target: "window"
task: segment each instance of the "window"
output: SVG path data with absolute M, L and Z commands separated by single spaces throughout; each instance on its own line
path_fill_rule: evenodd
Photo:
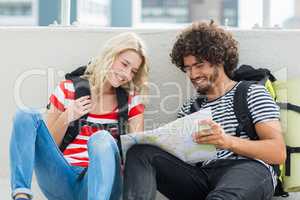
M 142 0 L 142 12 L 141 21 L 145 23 L 159 22 L 160 23 L 185 23 L 189 21 L 188 10 L 188 0 Z
M 223 25 L 234 26 L 238 26 L 238 1 L 236 0 L 223 0 L 222 5 L 223 9 L 221 11 L 221 22 Z
M 6 2 L 2 2 L 4 3 L 0 3 L 0 16 L 31 16 L 32 14 L 32 4 L 29 2 L 21 2 L 17 3 L 13 2 L 12 3 Z
M 110 1 L 108 0 L 80 0 L 78 4 L 78 9 L 77 7 L 78 15 L 77 19 L 80 24 L 85 25 L 95 25 L 106 26 L 109 24 L 110 16 Z

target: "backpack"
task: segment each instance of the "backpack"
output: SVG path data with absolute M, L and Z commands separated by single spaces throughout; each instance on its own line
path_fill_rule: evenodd
M 281 116 L 283 111 L 284 112 L 290 111 L 297 115 L 299 119 L 300 113 L 300 106 L 287 101 L 288 99 L 284 99 L 285 102 L 281 102 L 283 101 L 282 94 L 278 95 L 280 91 L 279 85 L 275 78 L 268 69 L 264 69 L 262 68 L 256 69 L 248 65 L 243 65 L 234 72 L 233 80 L 238 81 L 242 81 L 237 88 L 234 98 L 235 113 L 238 119 L 239 123 L 237 134 L 239 134 L 241 130 L 247 130 L 248 136 L 252 139 L 257 139 L 254 126 L 251 119 L 250 112 L 247 105 L 247 92 L 250 85 L 254 83 L 264 85 L 276 103 L 280 108 Z M 284 165 L 273 165 L 274 170 L 277 174 L 277 187 L 276 185 L 274 196 L 288 197 L 290 195 L 285 191 L 299 191 L 299 183 L 290 185 L 297 185 L 296 187 L 286 186 L 285 179 L 291 176 L 291 154 L 296 153 L 300 153 L 300 147 L 286 145 L 287 157 Z M 294 90 L 295 88 L 295 82 L 294 84 Z
M 247 102 L 247 94 L 249 87 L 253 84 L 257 84 L 264 85 L 269 92 L 273 99 L 276 100 L 276 91 L 272 83 L 276 81 L 276 79 L 271 73 L 268 69 L 258 68 L 260 69 L 255 69 L 248 65 L 241 65 L 236 71 L 235 69 L 232 79 L 237 82 L 242 81 L 237 87 L 235 92 L 233 106 L 234 104 L 234 111 L 238 121 L 238 126 L 236 132 L 236 136 L 239 137 L 242 131 L 246 132 L 251 140 L 257 140 L 258 138 L 257 133 L 256 135 L 254 124 L 253 125 Z M 284 191 L 282 182 L 282 178 L 283 174 L 280 169 L 279 165 L 273 165 L 274 170 L 277 175 L 277 187 L 276 185 L 274 196 L 288 197 L 290 195 Z M 191 106 L 190 111 L 191 113 L 199 110 L 205 98 L 204 96 L 199 96 Z
M 115 128 L 119 131 L 116 135 L 118 149 L 120 154 L 121 162 L 123 165 L 123 157 L 121 141 L 120 135 L 126 134 L 128 118 L 128 93 L 123 88 L 119 87 L 115 89 L 116 91 L 118 106 L 118 124 L 96 124 L 96 126 L 104 130 L 110 130 L 111 128 Z M 65 75 L 65 80 L 72 80 L 74 85 L 75 91 L 75 100 L 83 96 L 91 95 L 90 88 L 88 80 L 81 78 L 81 75 L 83 75 L 87 67 L 88 66 L 82 66 Z M 61 144 L 59 147 L 62 153 L 66 148 L 76 137 L 79 133 L 82 126 L 87 125 L 94 127 L 95 124 L 86 121 L 88 113 L 80 118 L 70 123 L 64 136 Z M 50 107 L 50 102 L 47 106 L 48 110 Z
M 299 94 L 300 77 L 295 77 L 287 80 L 280 80 L 275 82 L 274 84 L 278 98 L 277 99 L 278 104 L 280 107 L 281 121 L 283 132 L 288 134 L 284 134 L 287 147 L 287 158 L 285 164 L 283 176 L 283 184 L 285 191 L 292 192 L 300 192 L 300 172 L 299 168 L 300 162 L 300 147 L 299 132 L 300 110 L 300 92 Z

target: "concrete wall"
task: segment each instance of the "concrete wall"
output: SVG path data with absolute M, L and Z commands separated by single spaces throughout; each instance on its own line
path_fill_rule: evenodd
M 17 107 L 28 106 L 43 109 L 47 102 L 48 97 L 58 81 L 63 78 L 63 74 L 80 65 L 85 64 L 98 53 L 103 43 L 110 37 L 128 29 L 91 29 L 69 28 L 53 28 L 46 27 L 42 28 L 0 28 L 0 47 L 1 63 L 0 70 L 1 78 L 0 91 L 2 91 L 0 109 L 0 199 L 9 199 L 9 190 L 8 147 L 10 135 L 12 116 Z M 193 93 L 188 81 L 182 73 L 169 62 L 169 55 L 177 30 L 132 30 L 139 33 L 148 45 L 148 50 L 151 63 L 150 84 L 150 96 L 146 116 L 146 128 L 149 129 L 170 121 L 175 118 L 176 111 L 185 98 Z M 298 64 L 300 37 L 300 31 L 273 31 L 255 30 L 251 31 L 239 30 L 233 30 L 234 34 L 240 43 L 240 62 L 265 67 L 272 67 L 271 70 L 284 78 L 286 71 L 288 77 L 300 76 L 300 69 Z M 289 199 L 300 199 L 299 195 L 295 194 Z M 37 199 L 44 199 L 38 191 Z M 34 184 L 35 192 L 37 190 Z

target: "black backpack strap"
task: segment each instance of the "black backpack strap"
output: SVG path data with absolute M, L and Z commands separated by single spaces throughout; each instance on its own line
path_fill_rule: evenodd
M 234 111 L 238 121 L 238 126 L 236 132 L 236 136 L 240 138 L 240 134 L 242 131 L 246 132 L 246 133 L 251 140 L 258 140 L 258 137 L 256 133 L 255 128 L 252 122 L 253 121 L 248 106 L 247 99 L 247 95 L 249 87 L 254 83 L 250 81 L 243 81 L 237 86 L 236 91 L 234 97 Z M 275 172 L 278 176 L 280 174 L 280 170 L 278 165 L 272 165 Z
M 203 103 L 204 102 L 205 102 L 207 98 L 205 97 L 207 96 L 199 95 L 195 100 L 195 102 L 191 105 L 190 110 L 190 114 L 195 112 L 199 111 Z
M 300 113 L 300 106 L 298 105 L 293 104 L 291 103 L 287 103 L 277 102 L 277 104 L 281 109 L 290 110 L 295 112 Z
M 291 174 L 291 154 L 294 153 L 300 153 L 300 147 L 294 147 L 286 146 L 287 152 L 287 157 L 285 163 L 285 176 L 290 176 Z
M 87 115 L 85 115 L 81 117 L 81 118 L 70 123 L 69 127 L 68 127 L 61 144 L 59 148 L 62 152 L 66 149 L 66 148 L 76 137 L 79 133 L 80 128 L 85 121 L 87 117 Z M 71 80 L 72 80 L 74 85 L 75 91 L 75 99 L 77 99 L 83 96 L 90 95 L 91 95 L 90 88 L 88 80 L 80 78 L 79 76 L 75 76 L 70 79 Z
M 239 124 L 236 131 L 236 136 L 240 137 L 240 132 L 245 131 L 251 140 L 257 140 L 258 138 L 257 134 L 256 133 L 254 125 L 253 125 L 251 116 L 249 108 L 248 109 L 247 96 L 248 90 L 252 83 L 254 82 L 248 81 L 244 81 L 240 82 L 236 89 L 236 91 L 234 97 L 234 111 L 237 118 Z M 283 190 L 282 183 L 280 179 L 277 179 L 277 185 L 275 191 L 274 196 L 288 197 L 289 195 L 288 193 Z M 275 172 L 279 177 L 280 174 L 280 170 L 279 165 L 272 165 L 273 168 Z
M 120 136 L 126 134 L 128 118 L 128 94 L 125 89 L 124 89 L 120 87 L 116 88 L 116 93 L 118 105 L 118 127 L 117 144 L 119 151 L 121 160 L 121 164 L 124 164 L 123 153 L 122 149 L 121 138 Z M 87 171 L 87 168 L 85 168 L 80 174 L 78 177 L 78 180 L 81 180 L 84 176 Z M 103 125 L 104 130 L 105 129 L 105 125 Z M 86 122 L 86 124 L 89 124 L 89 122 Z
M 289 193 L 284 191 L 282 182 L 278 179 L 277 180 L 277 184 L 275 189 L 274 196 L 279 197 L 289 197 Z
M 83 66 L 81 66 L 77 68 L 73 71 L 69 73 L 68 72 L 65 76 L 65 79 L 69 80 L 73 80 L 75 78 L 79 77 L 85 73 L 87 66 L 85 65 Z
M 287 152 L 287 157 L 285 163 L 285 174 L 286 176 L 290 176 L 291 172 L 291 154 L 294 153 L 300 153 L 300 147 L 296 147 L 286 146 Z M 300 106 L 290 103 L 285 103 L 277 102 L 277 104 L 281 109 L 293 111 L 300 114 Z
M 66 74 L 65 77 L 66 80 L 72 80 L 73 82 L 80 81 L 81 77 L 80 79 L 80 76 L 83 75 L 87 67 L 86 64 L 85 66 L 81 66 L 77 68 L 73 71 L 69 73 Z M 51 109 L 50 108 L 51 103 L 49 102 L 46 107 L 47 109 Z M 76 90 L 75 91 L 76 93 Z M 80 92 L 79 93 L 80 95 Z
M 248 109 L 248 104 L 247 100 L 248 90 L 253 83 L 254 82 L 248 81 L 243 81 L 238 84 L 234 96 L 234 112 L 237 118 L 238 122 L 238 126 L 236 132 L 236 136 L 239 137 L 242 131 L 245 131 L 251 140 L 256 140 L 258 139 L 257 134 L 256 134 L 254 125 L 253 125 L 251 116 L 249 108 Z
M 128 94 L 126 90 L 121 87 L 117 87 L 119 88 L 116 88 L 116 93 L 118 105 L 118 128 L 117 143 L 119 149 L 121 161 L 122 165 L 124 163 L 123 156 L 122 146 L 121 141 L 121 137 L 119 136 L 126 134 L 128 118 Z

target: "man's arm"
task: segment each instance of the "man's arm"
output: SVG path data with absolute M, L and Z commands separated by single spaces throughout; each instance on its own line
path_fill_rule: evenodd
M 269 164 L 280 164 L 284 162 L 286 158 L 286 150 L 285 145 L 282 134 L 280 123 L 278 120 L 274 120 L 265 122 L 260 122 L 255 125 L 256 132 L 259 137 L 259 140 L 250 140 L 237 137 L 226 134 L 221 126 L 215 122 L 211 120 L 206 120 L 201 122 L 201 124 L 207 124 L 211 127 L 211 131 L 204 131 L 193 134 L 194 141 L 200 144 L 212 144 L 221 149 L 225 149 L 233 152 L 240 155 L 254 159 L 259 159 Z
M 255 159 L 259 159 L 269 164 L 281 164 L 285 162 L 286 156 L 286 150 L 284 140 L 282 134 L 280 123 L 277 119 L 273 121 L 257 123 L 255 127 L 259 140 L 254 141 L 252 140 L 247 140 L 235 137 L 232 138 L 231 147 L 230 145 L 229 150 L 234 152 L 237 154 L 241 155 Z

